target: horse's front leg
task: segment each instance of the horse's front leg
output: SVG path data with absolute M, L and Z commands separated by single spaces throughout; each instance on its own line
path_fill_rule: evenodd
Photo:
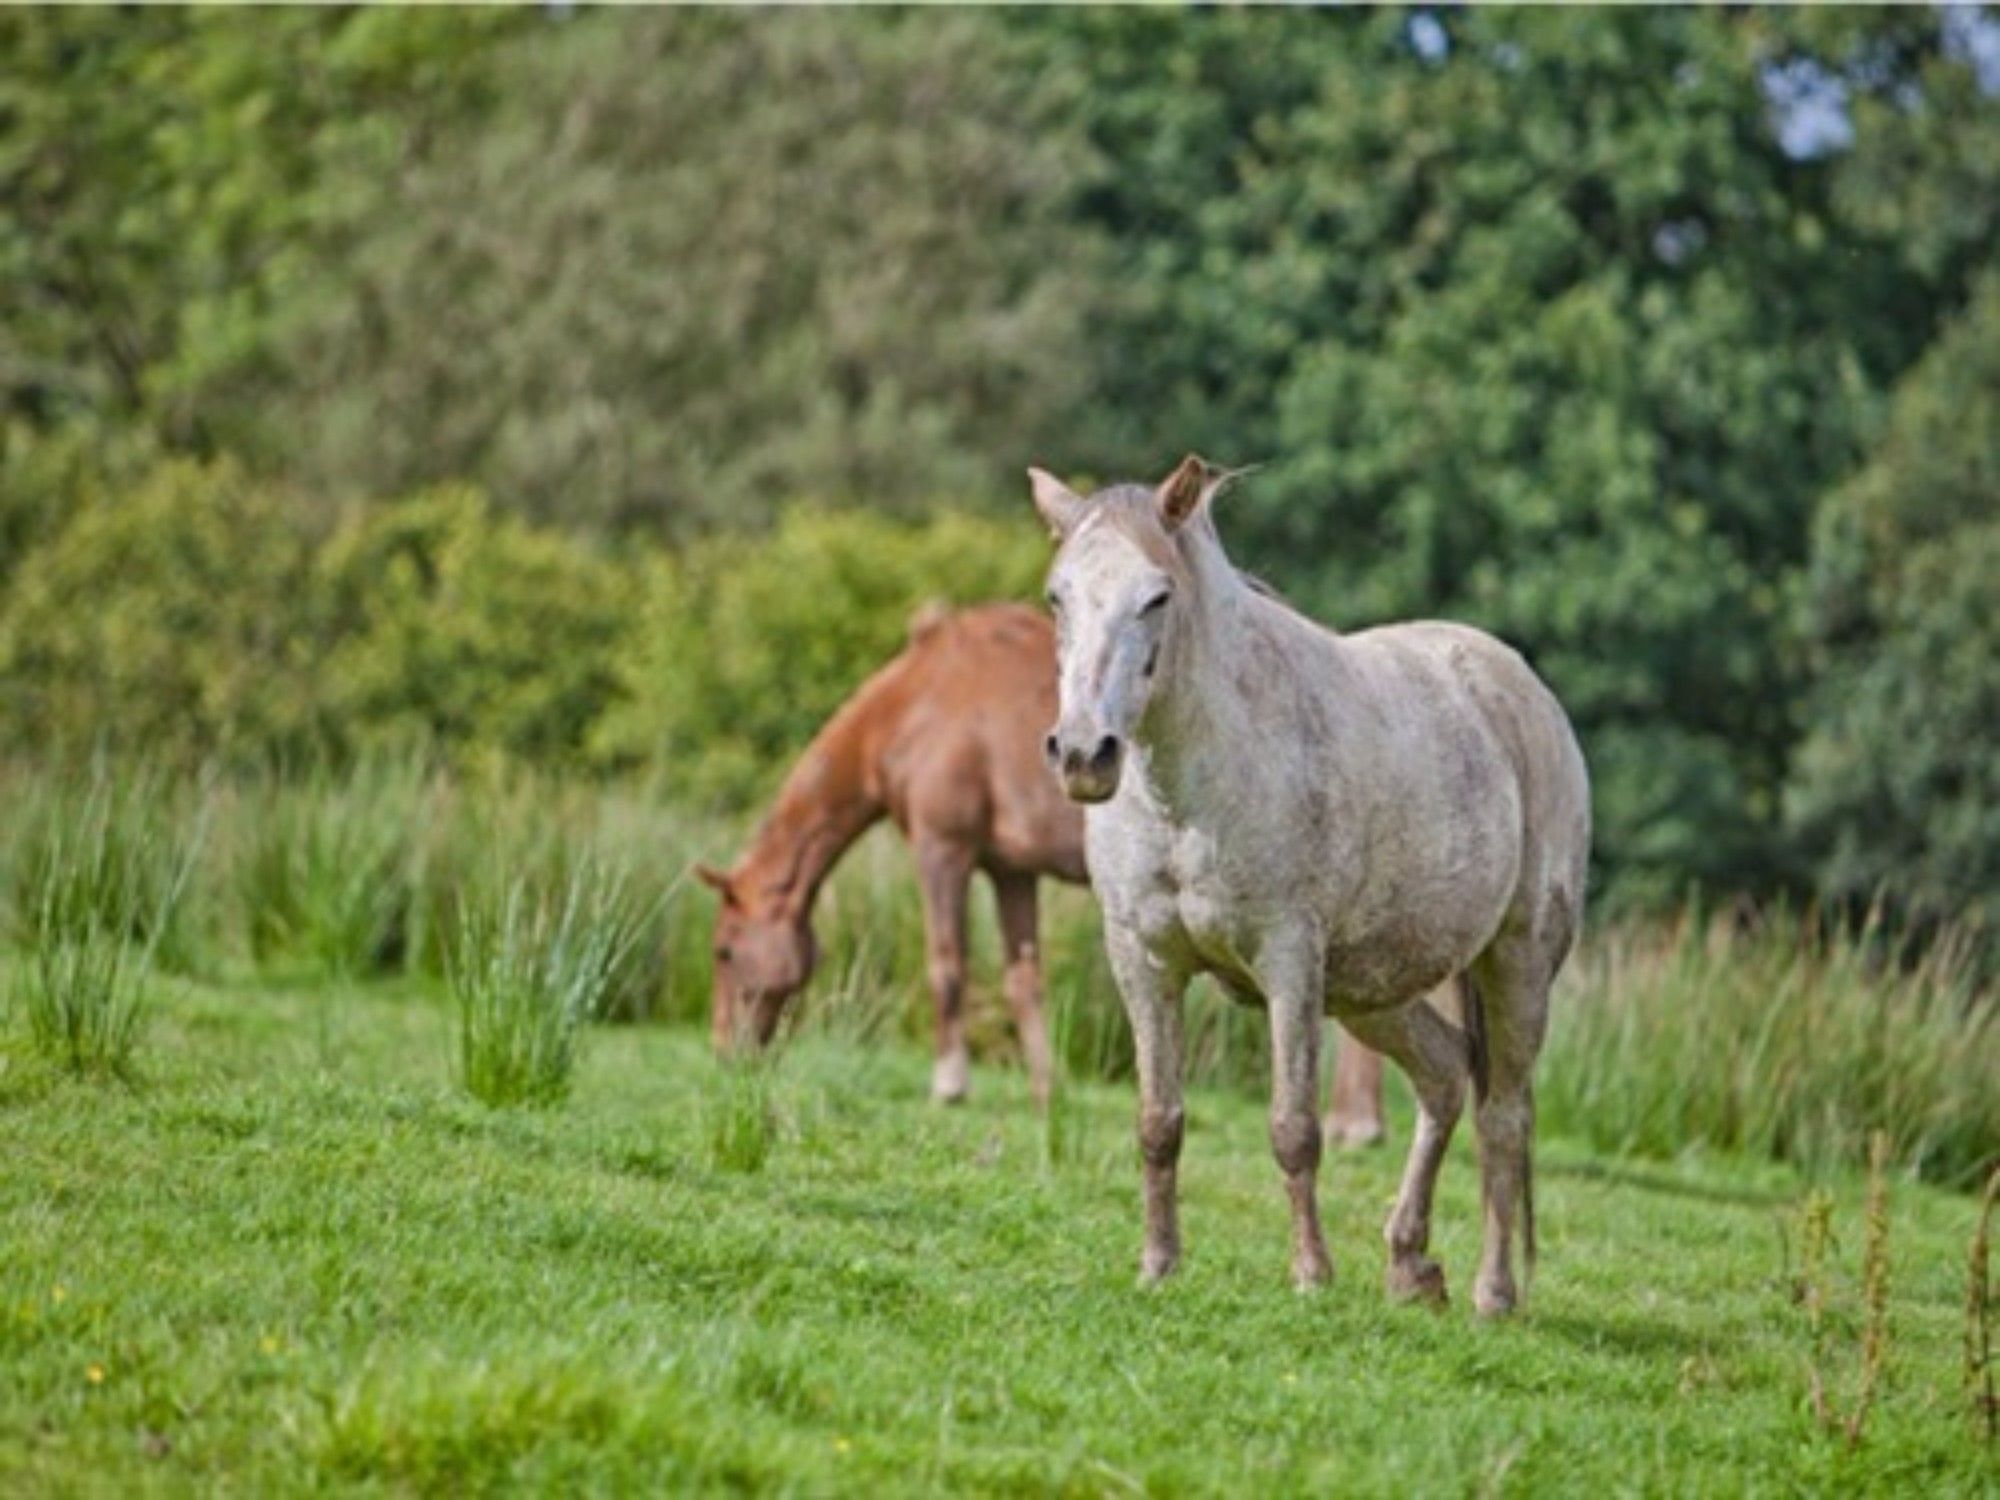
M 1141 1266 L 1141 1283 L 1153 1285 L 1173 1273 L 1181 1259 L 1177 1215 L 1177 1167 L 1184 1135 L 1183 1077 L 1183 1000 L 1187 976 L 1147 949 L 1135 933 L 1107 922 L 1106 947 L 1133 1032 L 1139 1091 L 1138 1141 L 1144 1167 L 1145 1241 Z
M 1274 972 L 1264 978 L 1271 1030 L 1273 1081 L 1269 1131 L 1273 1152 L 1284 1177 L 1292 1215 L 1294 1284 L 1304 1290 L 1330 1280 L 1332 1271 L 1317 1208 L 1316 1177 L 1322 1151 L 1322 1131 L 1318 1111 L 1321 1048 L 1324 1027 L 1319 978 L 1321 968 L 1315 954 L 1302 952 L 1270 965 Z

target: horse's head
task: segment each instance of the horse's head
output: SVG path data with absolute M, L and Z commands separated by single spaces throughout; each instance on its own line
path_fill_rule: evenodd
M 731 1054 L 745 1038 L 762 1048 L 772 1040 L 787 1005 L 808 980 L 816 960 L 816 944 L 809 920 L 789 902 L 775 900 L 730 873 L 699 865 L 695 873 L 720 895 L 712 944 L 713 969 L 712 1034 L 717 1051 Z
M 1163 663 L 1171 663 L 1183 611 L 1175 606 L 1177 597 L 1192 592 L 1194 577 L 1180 543 L 1182 530 L 1203 514 L 1207 501 L 1230 476 L 1190 454 L 1157 488 L 1122 484 L 1083 498 L 1039 468 L 1028 471 L 1037 508 L 1059 544 L 1048 578 L 1048 601 L 1058 626 L 1059 720 L 1045 740 L 1045 752 L 1072 800 L 1089 803 L 1106 801 L 1117 791 L 1127 746 L 1146 710 Z

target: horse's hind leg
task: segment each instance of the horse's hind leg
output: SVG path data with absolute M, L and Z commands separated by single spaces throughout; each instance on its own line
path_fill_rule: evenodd
M 1475 1309 L 1484 1316 L 1510 1313 L 1520 1300 L 1511 1262 L 1515 1227 L 1520 1223 L 1527 1266 L 1531 1271 L 1535 1248 L 1532 1189 L 1533 1073 L 1545 1032 L 1551 967 L 1525 935 L 1503 933 L 1472 968 L 1466 1004 L 1479 1010 L 1467 1018 L 1483 1035 L 1487 1077 L 1475 1105 L 1475 1123 L 1480 1145 L 1484 1231 L 1482 1258 L 1474 1289 Z
M 941 840 L 923 840 L 916 849 L 925 919 L 928 975 L 936 1007 L 936 1050 L 931 1097 L 942 1104 L 962 1101 L 969 1087 L 969 1061 L 963 1012 L 966 977 L 966 905 L 973 860 L 963 847 Z
M 1349 1037 L 1338 1038 L 1331 1098 L 1324 1125 L 1325 1139 L 1345 1147 L 1363 1147 L 1379 1144 L 1385 1137 L 1382 1094 L 1382 1055 Z
M 1004 985 L 1029 1073 L 1031 1090 L 1038 1105 L 1045 1107 L 1049 1102 L 1052 1079 L 1052 1062 L 1043 1005 L 1043 988 L 1038 940 L 1038 891 L 1034 875 L 1007 874 L 995 876 L 994 882 L 1004 954 Z
M 1441 1267 L 1427 1256 L 1435 1185 L 1451 1136 L 1461 1113 L 1470 1066 L 1467 1032 L 1447 1020 L 1421 997 L 1397 1010 L 1347 1018 L 1347 1027 L 1369 1045 L 1396 1061 L 1412 1082 L 1418 1105 L 1418 1117 L 1396 1202 L 1384 1231 L 1390 1257 L 1384 1280 L 1390 1296 L 1403 1300 L 1445 1301 L 1447 1287 Z

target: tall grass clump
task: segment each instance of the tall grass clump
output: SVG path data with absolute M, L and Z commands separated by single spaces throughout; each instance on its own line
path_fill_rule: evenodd
M 574 784 L 530 772 L 502 771 L 436 785 L 431 822 L 417 861 L 410 932 L 412 968 L 447 978 L 452 968 L 467 905 L 504 900 L 510 883 L 522 882 L 535 891 L 557 891 L 586 866 L 598 873 L 599 898 L 622 908 L 613 919 L 632 934 L 608 984 L 600 1019 L 643 1020 L 678 1012 L 676 989 L 680 967 L 692 959 L 680 947 L 695 941 L 705 963 L 706 935 L 685 932 L 683 904 L 675 898 L 698 851 L 706 847 L 683 816 L 635 793 Z
M 207 789 L 174 780 L 149 768 L 98 765 L 79 778 L 55 773 L 25 773 L 13 790 L 25 809 L 7 866 L 8 923 L 14 942 L 29 950 L 73 937 L 84 925 L 144 948 L 153 963 L 182 973 L 196 970 L 207 955 L 210 935 L 204 925 L 198 866 L 205 850 L 212 800 Z
M 1852 933 L 1783 915 L 1748 926 L 1690 916 L 1671 926 L 1619 928 L 1588 943 L 1558 991 L 1539 1087 L 1548 1123 L 1606 1150 L 1667 1157 L 1694 1146 L 1747 1151 L 1813 1168 L 1865 1162 L 1871 1133 L 1880 1128 L 1897 1163 L 1927 1178 L 1962 1186 L 1975 1182 L 2000 1136 L 2000 1013 L 1961 948 L 1944 941 L 1903 962 L 1878 926 Z
M 262 968 L 296 968 L 323 978 L 350 979 L 394 972 L 409 959 L 413 897 L 431 811 L 431 779 L 420 761 L 367 760 L 344 774 L 318 770 L 286 777 L 272 776 L 245 789 L 237 813 L 237 847 L 234 852 L 234 898 L 252 960 Z
M 101 772 L 79 796 L 58 801 L 34 834 L 14 873 L 13 908 L 16 940 L 28 950 L 10 985 L 14 1005 L 24 1014 L 32 1045 L 48 1060 L 78 1075 L 128 1076 L 145 1017 L 148 976 L 165 942 L 180 931 L 175 924 L 200 845 L 200 823 L 187 828 L 155 810 L 150 779 L 123 783 Z
M 645 928 L 634 917 L 619 878 L 587 860 L 572 868 L 555 889 L 539 889 L 527 878 L 511 879 L 497 899 L 466 899 L 447 970 L 458 1012 L 460 1077 L 467 1091 L 487 1105 L 553 1105 L 568 1095 L 581 1024 L 602 1013 L 622 962 Z

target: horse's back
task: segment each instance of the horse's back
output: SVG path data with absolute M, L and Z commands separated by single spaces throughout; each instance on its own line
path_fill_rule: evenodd
M 1023 604 L 989 604 L 959 610 L 932 621 L 906 653 L 913 671 L 911 711 L 899 753 L 905 764 L 909 830 L 927 828 L 975 846 L 982 862 L 1019 870 L 1082 879 L 1082 813 L 1064 796 L 1043 762 L 1040 743 L 1057 710 L 1054 631 L 1046 619 Z

